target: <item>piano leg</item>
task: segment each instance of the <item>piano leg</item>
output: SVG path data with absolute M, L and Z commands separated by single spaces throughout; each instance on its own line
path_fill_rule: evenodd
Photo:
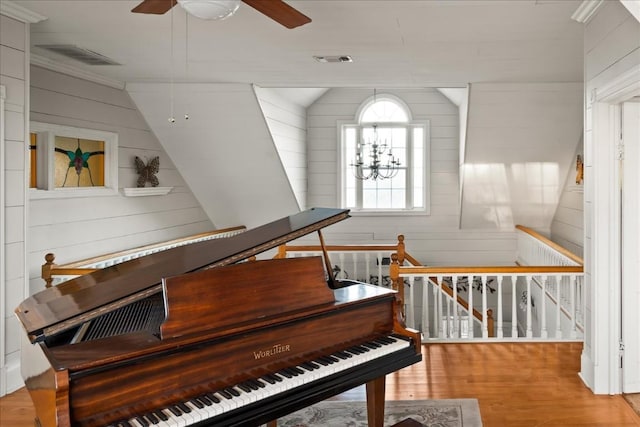
M 266 427 L 277 427 L 277 420 L 274 420 L 269 422 L 266 424 Z
M 385 376 L 381 376 L 371 381 L 367 382 L 366 386 L 367 404 L 367 409 L 368 427 L 383 427 L 384 420 L 385 390 Z

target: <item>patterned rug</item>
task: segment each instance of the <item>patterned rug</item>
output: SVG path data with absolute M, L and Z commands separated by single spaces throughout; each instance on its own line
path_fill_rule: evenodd
M 444 399 L 440 400 L 388 401 L 385 405 L 385 427 L 391 426 L 407 418 L 411 418 L 429 427 L 482 427 L 482 422 L 477 399 Z M 367 415 L 365 402 L 324 401 L 317 404 L 291 414 L 278 420 L 278 427 L 367 427 Z

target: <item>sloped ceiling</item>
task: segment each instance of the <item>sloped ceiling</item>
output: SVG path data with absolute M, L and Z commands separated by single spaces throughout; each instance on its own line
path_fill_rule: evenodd
M 231 217 L 267 195 L 263 190 L 270 185 L 269 206 L 245 221 L 252 224 L 296 206 L 280 161 L 269 161 L 278 156 L 257 107 L 248 95 L 251 85 L 289 89 L 289 96 L 300 95 L 300 103 L 308 104 L 327 87 L 465 87 L 470 83 L 497 82 L 582 82 L 583 61 L 583 26 L 570 18 L 582 0 L 292 0 L 287 2 L 314 20 L 309 24 L 290 31 L 243 4 L 235 16 L 223 21 L 206 21 L 190 17 L 178 6 L 165 15 L 145 15 L 130 13 L 140 0 L 16 0 L 11 2 L 48 18 L 31 26 L 32 53 L 42 60 L 82 71 L 87 76 L 99 76 L 104 83 L 127 88 L 151 126 L 217 226 L 239 222 Z M 189 110 L 195 124 L 197 114 L 207 118 L 194 130 L 178 125 L 168 128 L 169 93 L 175 91 L 176 107 L 186 83 L 235 87 L 242 87 L 241 102 L 225 96 L 197 94 Z M 88 66 L 37 47 L 43 44 L 71 44 L 100 53 L 122 65 Z M 318 63 L 313 55 L 351 55 L 353 63 Z M 231 160 L 229 152 L 212 151 L 211 142 L 243 151 Z M 228 192 L 247 196 L 242 200 L 230 200 Z M 222 121 L 213 119 L 212 112 L 227 113 Z M 228 182 L 245 184 L 223 188 Z M 303 93 L 296 88 L 316 88 Z M 231 165 L 245 172 L 231 171 Z

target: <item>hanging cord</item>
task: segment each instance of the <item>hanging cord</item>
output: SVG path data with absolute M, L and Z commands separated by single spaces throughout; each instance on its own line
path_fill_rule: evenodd
M 188 81 L 189 73 L 189 18 L 189 14 L 185 12 L 185 81 Z M 188 108 L 184 115 L 184 119 L 187 120 L 189 119 Z
M 174 22 L 174 9 L 175 8 L 171 7 L 170 14 L 170 62 L 171 60 L 170 69 L 170 116 L 167 120 L 171 123 L 175 123 L 174 110 L 174 48 L 173 44 Z M 169 0 L 171 5 L 173 6 L 173 0 Z

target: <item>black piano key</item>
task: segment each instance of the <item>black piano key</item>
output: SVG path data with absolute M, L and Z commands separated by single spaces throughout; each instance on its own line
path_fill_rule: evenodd
M 285 368 L 293 377 L 297 376 L 301 374 L 295 369 L 291 367 L 287 368 Z
M 250 391 L 254 390 L 254 391 L 259 389 L 259 387 L 251 381 L 249 380 L 245 382 L 245 384 L 248 388 L 249 386 Z
M 276 373 L 272 373 L 274 374 L 269 374 L 268 376 L 277 382 L 280 382 L 284 381 L 284 378 L 278 374 Z
M 296 366 L 293 366 L 291 369 L 298 373 L 300 375 L 306 374 L 304 373 L 306 372 L 302 369 Z
M 168 407 L 169 411 L 170 411 L 176 416 L 182 416 L 183 412 L 175 405 L 173 405 Z
M 374 350 L 381 347 L 382 346 L 374 341 L 370 341 L 372 342 L 368 342 L 361 344 L 366 347 Z
M 227 387 L 228 392 L 234 396 L 240 396 L 240 394 L 238 390 L 233 387 L 229 387 L 228 389 Z
M 262 381 L 259 379 L 253 379 L 255 380 L 251 380 L 260 388 L 262 388 L 266 387 L 266 384 Z
M 200 401 L 196 398 L 194 398 L 188 401 L 191 403 L 199 409 L 205 408 L 204 407 L 205 405 Z
M 265 375 L 262 379 L 272 385 L 276 383 L 277 382 L 274 378 L 269 375 Z
M 161 421 L 152 413 L 146 413 L 148 414 L 144 414 L 144 418 L 148 420 L 150 423 L 154 424 L 154 425 L 159 423 Z
M 205 406 L 212 406 L 213 404 L 213 402 L 205 395 L 201 395 L 197 397 Z
M 305 362 L 300 365 L 300 366 L 306 370 L 308 371 L 312 371 L 315 370 L 317 365 L 316 365 L 311 362 Z
M 248 384 L 242 383 L 237 384 L 237 388 L 238 387 L 245 392 L 250 393 L 252 389 L 251 388 Z
M 233 398 L 232 394 L 226 390 L 219 390 L 218 393 L 225 398 L 229 400 Z
M 329 361 L 323 358 L 319 358 L 313 361 L 319 364 L 324 366 L 328 366 L 330 363 Z
M 220 399 L 212 393 L 206 393 L 207 397 L 214 403 L 220 403 Z
M 277 373 L 289 379 L 293 377 L 294 376 L 287 371 L 283 369 Z
M 138 416 L 134 418 L 138 423 L 144 427 L 149 427 L 150 425 L 150 423 L 142 416 Z
M 186 405 L 184 403 L 180 402 L 181 403 L 177 403 L 176 407 L 177 406 L 181 411 L 185 413 L 189 413 L 191 412 L 191 408 L 190 408 Z
M 166 421 L 170 418 L 161 410 L 156 410 L 158 411 L 154 411 L 154 415 L 163 421 Z

